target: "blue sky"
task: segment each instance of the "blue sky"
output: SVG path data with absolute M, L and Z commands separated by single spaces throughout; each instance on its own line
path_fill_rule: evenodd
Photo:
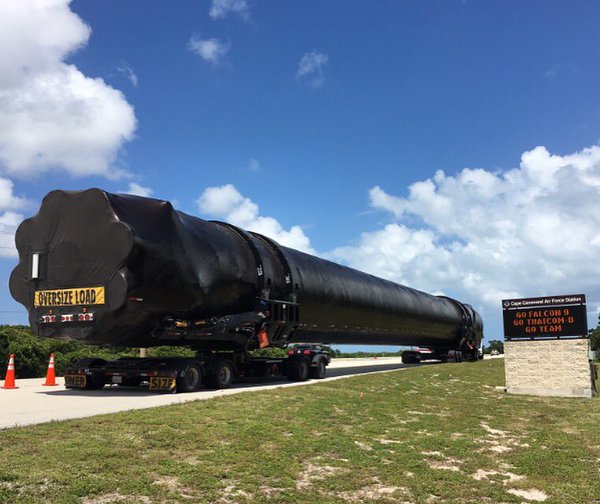
M 0 189 L 0 220 L 5 258 L 0 258 L 0 318 L 4 323 L 25 322 L 24 310 L 10 299 L 6 283 L 15 261 L 10 241 L 19 218 L 35 213 L 44 194 L 55 188 L 73 189 L 97 186 L 113 191 L 137 191 L 174 201 L 179 209 L 208 218 L 226 218 L 237 224 L 266 232 L 283 242 L 427 291 L 453 295 L 481 309 L 491 338 L 501 338 L 500 303 L 502 297 L 586 292 L 593 326 L 600 301 L 597 258 L 600 246 L 600 147 L 600 39 L 598 2 L 464 2 L 262 1 L 253 0 L 177 1 L 49 0 L 46 7 L 9 0 L 0 9 L 0 121 L 0 176 L 5 183 Z

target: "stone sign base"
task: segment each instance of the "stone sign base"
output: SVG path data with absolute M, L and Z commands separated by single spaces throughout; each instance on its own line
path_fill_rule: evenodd
M 504 341 L 506 383 L 507 393 L 568 397 L 592 397 L 592 383 L 591 368 L 589 360 L 589 340 L 585 339 L 556 340 Z

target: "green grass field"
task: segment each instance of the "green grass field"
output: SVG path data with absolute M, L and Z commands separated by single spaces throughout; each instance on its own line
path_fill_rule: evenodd
M 545 502 L 580 503 L 600 502 L 600 399 L 563 399 L 510 396 L 494 388 L 504 384 L 503 360 L 488 360 L 475 363 L 432 365 L 299 387 L 230 396 L 211 400 L 4 431 L 0 432 L 0 502 L 223 502 L 310 502 L 526 502 L 547 497 Z

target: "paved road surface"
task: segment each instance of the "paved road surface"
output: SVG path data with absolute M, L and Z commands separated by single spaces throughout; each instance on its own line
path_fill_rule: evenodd
M 142 387 L 130 388 L 111 386 L 98 391 L 89 391 L 65 389 L 61 377 L 57 381 L 61 384 L 56 387 L 42 387 L 43 378 L 17 380 L 18 390 L 0 390 L 0 429 L 46 422 L 54 420 L 62 420 L 85 417 L 134 409 L 140 409 L 204 399 L 226 395 L 258 390 L 265 390 L 278 387 L 301 386 L 321 381 L 316 379 L 301 383 L 284 381 L 258 381 L 235 384 L 232 388 L 225 390 L 202 390 L 198 392 L 183 394 L 165 394 L 150 392 Z M 366 358 L 364 359 L 335 359 L 328 368 L 327 379 L 322 381 L 333 380 L 364 373 L 391 371 L 416 366 L 402 364 L 401 358 Z

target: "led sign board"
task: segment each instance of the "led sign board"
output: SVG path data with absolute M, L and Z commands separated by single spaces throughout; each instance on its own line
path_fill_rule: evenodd
M 562 338 L 587 338 L 587 319 L 585 294 L 530 298 L 510 299 L 502 301 L 505 340 L 557 339 Z

